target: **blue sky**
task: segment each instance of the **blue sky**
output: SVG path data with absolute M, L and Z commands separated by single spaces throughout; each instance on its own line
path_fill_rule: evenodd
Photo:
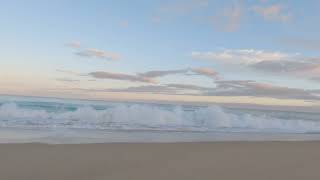
M 194 96 L 195 101 L 198 96 L 226 97 L 237 96 L 264 97 L 268 98 L 317 100 L 320 87 L 320 60 L 319 56 L 320 46 L 320 26 L 318 22 L 320 1 L 274 1 L 268 0 L 246 1 L 235 0 L 225 1 L 204 0 L 146 1 L 98 1 L 70 1 L 66 0 L 46 1 L 1 1 L 0 12 L 0 49 L 0 83 L 3 88 L 0 93 L 5 94 L 11 93 L 26 95 L 38 94 L 43 96 L 84 97 L 104 98 L 107 94 L 120 93 L 143 96 L 144 94 L 163 95 L 183 95 Z M 142 75 L 151 71 L 157 71 L 156 75 Z

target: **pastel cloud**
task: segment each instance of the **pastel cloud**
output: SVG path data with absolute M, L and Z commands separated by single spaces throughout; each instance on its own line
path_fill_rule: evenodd
M 144 77 L 154 78 L 159 77 L 170 75 L 181 74 L 187 75 L 186 74 L 190 72 L 194 73 L 192 74 L 187 74 L 190 75 L 200 75 L 208 77 L 214 79 L 218 79 L 219 73 L 214 70 L 210 68 L 204 67 L 200 67 L 202 68 L 190 68 L 184 69 L 168 70 L 164 70 L 148 71 L 143 73 L 139 73 L 138 75 Z
M 101 71 L 93 72 L 86 74 L 97 79 L 106 79 L 123 80 L 127 81 L 138 82 L 152 83 L 154 84 L 159 82 L 155 79 L 157 78 L 169 75 L 174 75 L 178 74 L 187 75 L 188 72 L 192 72 L 195 74 L 188 74 L 191 75 L 200 75 L 214 79 L 218 79 L 218 73 L 215 71 L 209 68 L 190 68 L 186 69 L 166 70 L 161 70 L 149 71 L 141 73 L 134 74 L 134 75 L 130 74 L 118 73 Z M 69 73 L 69 71 L 61 71 L 60 69 L 60 72 Z
M 94 48 L 82 48 L 82 46 L 80 42 L 78 41 L 71 41 L 73 42 L 66 43 L 66 47 L 67 46 L 76 50 L 75 55 L 88 58 L 97 58 L 107 60 L 118 60 L 122 57 L 121 56 L 119 53 L 106 51 Z
M 273 73 L 278 73 L 296 76 L 297 77 L 307 78 L 308 79 L 313 80 L 318 79 L 316 78 L 320 76 L 320 59 L 314 58 L 316 59 L 310 58 L 303 58 L 299 59 L 295 59 L 293 60 L 291 59 L 279 61 L 264 61 L 254 64 L 253 63 L 250 67 L 261 71 Z
M 189 84 L 168 84 L 165 86 L 178 89 L 182 89 L 195 90 L 201 90 L 208 89 L 200 86 Z
M 65 82 L 78 82 L 81 80 L 76 79 L 66 78 L 56 78 L 56 81 Z
M 65 44 L 67 45 L 65 46 L 69 46 L 68 47 L 76 49 L 81 48 L 81 43 L 78 41 L 73 41 Z
M 64 70 L 58 69 L 56 71 L 60 73 L 69 74 L 67 75 L 81 76 L 81 74 L 73 71 L 68 70 Z
M 246 14 L 250 12 L 257 14 L 267 21 L 271 21 L 286 22 L 292 18 L 292 14 L 289 9 L 280 4 L 271 4 L 264 0 L 259 2 L 255 5 L 249 7 L 245 1 L 239 0 L 235 0 L 229 1 L 223 6 L 218 9 L 215 7 L 219 5 L 212 1 L 206 0 L 187 0 L 185 1 L 174 1 L 163 5 L 158 8 L 153 15 L 151 19 L 153 22 L 158 23 L 164 20 L 170 20 L 180 18 L 187 18 L 190 20 L 198 20 L 195 22 L 201 22 L 207 24 L 213 25 L 216 30 L 226 32 L 232 32 L 237 31 L 240 27 L 242 23 L 243 19 L 249 20 L 251 19 L 246 17 Z M 198 12 L 206 12 L 205 15 Z
M 279 52 L 267 51 L 251 49 L 224 49 L 226 50 L 216 51 L 202 52 L 198 52 L 196 51 L 191 53 L 192 58 L 197 59 L 211 60 L 216 61 L 216 60 L 225 62 L 236 63 L 255 63 L 263 61 L 271 61 L 284 59 L 293 55 Z
M 179 69 L 175 70 L 162 70 L 148 71 L 143 73 L 139 73 L 140 76 L 153 78 L 158 77 L 167 76 L 165 75 L 179 74 L 183 74 L 188 72 L 188 69 Z
M 279 52 L 268 51 L 249 49 L 238 49 L 240 50 L 227 49 L 227 50 L 208 52 L 192 52 L 191 56 L 195 59 L 202 59 L 212 61 L 219 61 L 223 63 L 227 63 L 244 67 L 264 72 L 284 75 L 294 77 L 299 77 L 305 79 L 313 80 L 320 76 L 320 58 L 315 58 L 305 57 L 298 54 L 291 54 Z
M 210 18 L 214 26 L 219 30 L 228 32 L 232 32 L 237 30 L 240 26 L 241 22 L 244 12 L 242 6 L 238 1 L 234 1 L 232 4 L 224 8 L 215 15 Z
M 240 80 L 241 81 L 234 80 L 232 81 L 219 81 L 215 82 L 217 85 L 215 91 L 209 93 L 208 95 L 212 95 L 233 96 L 245 96 L 266 97 L 281 98 L 304 99 L 319 99 L 319 97 L 315 95 L 313 91 L 304 90 L 304 89 L 291 88 L 282 86 L 278 86 L 266 83 L 262 83 L 254 81 L 249 81 L 251 80 L 246 81 Z
M 208 0 L 184 0 L 186 1 L 172 2 L 161 5 L 156 11 L 152 17 L 152 21 L 156 23 L 158 23 L 164 20 L 165 19 L 171 19 L 174 17 L 176 17 L 188 15 L 193 12 L 197 10 L 200 10 L 207 7 L 208 5 Z
M 112 52 L 109 52 L 97 49 L 90 48 L 74 53 L 77 55 L 83 57 L 94 58 L 98 58 L 108 60 L 119 60 L 121 56 L 120 55 L 120 54 Z
M 195 68 L 191 69 L 191 71 L 200 75 L 206 76 L 213 79 L 217 80 L 221 77 L 219 77 L 219 73 L 214 70 L 210 68 L 202 67 L 204 68 Z
M 166 87 L 168 86 L 158 85 L 149 85 L 145 86 L 139 86 L 135 87 L 121 88 L 121 89 L 119 88 L 107 89 L 103 91 L 112 92 L 128 92 L 145 93 L 163 94 L 176 94 L 176 90 L 172 88 Z
M 159 7 L 154 14 L 151 19 L 153 22 L 158 23 L 164 20 L 170 20 L 183 17 L 183 18 L 187 18 L 191 20 L 195 20 L 195 19 L 199 20 L 204 21 L 208 24 L 213 25 L 217 30 L 227 32 L 231 32 L 235 31 L 240 27 L 244 12 L 244 10 L 241 2 L 237 0 L 230 2 L 224 7 L 220 10 L 216 10 L 213 6 L 209 6 L 211 2 L 208 0 L 186 0 L 184 1 L 172 2 L 165 4 Z M 210 13 L 207 15 L 197 15 L 198 12 L 204 12 L 202 11 L 210 12 Z M 212 12 L 217 12 L 213 14 Z
M 168 84 L 164 85 L 146 85 L 138 86 L 123 88 L 119 88 L 99 89 L 79 89 L 83 91 L 100 92 L 121 92 L 140 93 L 147 93 L 160 94 L 177 95 L 188 94 L 199 95 L 205 91 L 205 90 L 209 90 L 210 88 L 203 87 L 195 85 L 187 84 Z
M 97 89 L 83 89 L 84 91 L 101 92 L 118 92 L 141 93 L 163 94 L 172 95 L 187 95 L 208 96 L 206 97 L 215 96 L 220 96 L 224 97 L 228 96 L 237 97 L 241 96 L 250 97 L 264 97 L 268 98 L 289 99 L 319 99 L 320 97 L 318 95 L 320 92 L 319 90 L 307 90 L 274 85 L 267 83 L 263 83 L 255 81 L 249 80 L 230 80 L 226 81 L 215 81 L 216 87 L 206 87 L 190 84 L 176 84 L 154 85 L 148 85 L 132 87 L 124 88 Z
M 134 75 L 119 73 L 106 72 L 100 71 L 96 71 L 98 72 L 92 72 L 88 74 L 90 76 L 99 79 L 105 79 L 122 80 L 136 82 L 152 83 L 156 83 L 156 81 L 154 79 L 146 77 L 138 76 L 139 75 Z
M 279 4 L 272 4 L 274 5 L 267 6 L 261 7 L 263 6 L 254 6 L 250 9 L 254 12 L 260 15 L 266 20 L 271 21 L 275 21 L 286 22 L 290 19 L 291 15 L 289 12 L 285 11 L 285 9 Z

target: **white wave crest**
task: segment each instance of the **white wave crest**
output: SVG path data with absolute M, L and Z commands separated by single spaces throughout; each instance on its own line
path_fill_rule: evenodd
M 196 108 L 191 111 L 186 111 L 181 107 L 178 106 L 169 110 L 161 108 L 157 106 L 144 105 L 134 104 L 136 105 L 120 104 L 113 107 L 102 110 L 97 110 L 89 106 L 77 108 L 75 111 L 59 112 L 49 112 L 45 110 L 31 109 L 23 108 L 14 103 L 7 103 L 0 106 L 0 127 L 26 127 L 65 128 L 76 128 L 99 129 L 135 129 L 158 130 L 186 130 L 209 131 L 238 132 L 292 132 L 297 133 L 316 132 L 320 132 L 320 121 L 279 119 L 275 118 L 268 118 L 264 116 L 253 116 L 249 114 L 244 114 L 238 115 L 226 112 L 218 106 L 211 106 L 204 108 Z

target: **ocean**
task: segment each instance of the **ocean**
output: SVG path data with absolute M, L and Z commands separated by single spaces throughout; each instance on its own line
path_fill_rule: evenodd
M 64 99 L 9 96 L 0 96 L 0 142 L 10 143 L 11 142 L 33 142 L 56 143 L 86 143 L 109 142 L 169 142 L 204 141 L 271 140 L 320 140 L 320 113 L 291 112 L 281 111 L 238 109 L 221 107 L 217 105 L 205 106 L 140 103 L 127 103 Z

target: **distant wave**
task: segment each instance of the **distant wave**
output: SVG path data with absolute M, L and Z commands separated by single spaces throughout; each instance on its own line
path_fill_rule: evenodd
M 181 106 L 176 106 L 168 108 L 144 104 L 117 104 L 110 107 L 102 108 L 96 108 L 90 105 L 73 107 L 68 109 L 63 106 L 62 111 L 50 110 L 50 104 L 46 106 L 42 105 L 40 109 L 38 103 L 32 103 L 33 107 L 27 106 L 23 106 L 18 103 L 7 102 L 0 105 L 0 127 L 45 128 L 77 128 L 92 129 L 139 130 L 166 130 L 189 131 L 208 131 L 231 132 L 272 132 L 295 133 L 301 133 L 320 132 L 320 121 L 315 121 L 299 119 L 286 119 L 272 118 L 262 115 L 254 116 L 247 113 L 239 114 L 230 113 L 218 106 L 213 106 L 197 108 L 192 108 L 186 109 Z

